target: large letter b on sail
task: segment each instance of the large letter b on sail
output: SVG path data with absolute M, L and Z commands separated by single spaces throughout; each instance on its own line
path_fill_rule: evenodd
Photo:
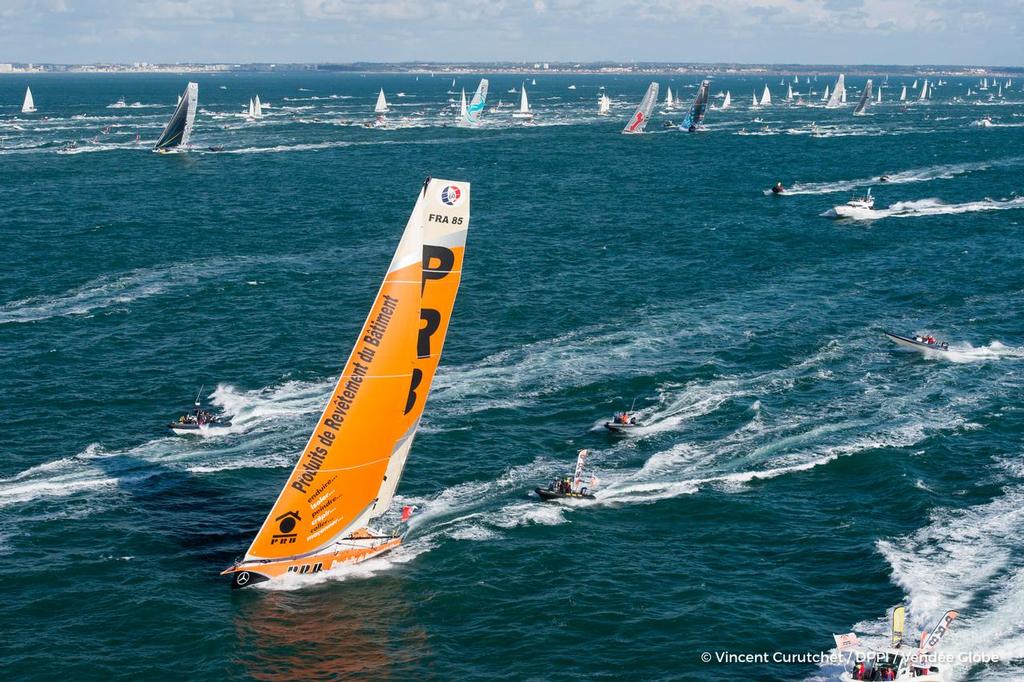
M 416 391 L 422 381 L 423 375 L 422 369 L 414 368 L 412 372 L 406 406 L 403 414 L 407 414 L 412 410 L 416 403 L 418 397 Z

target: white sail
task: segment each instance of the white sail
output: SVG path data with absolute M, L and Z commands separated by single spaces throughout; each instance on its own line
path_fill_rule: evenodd
M 262 105 L 260 99 L 258 95 L 256 95 L 253 101 L 253 117 L 258 119 L 262 118 Z
M 760 102 L 761 106 L 767 106 L 771 104 L 771 94 L 766 83 Z
M 916 78 L 915 80 L 911 87 L 913 89 L 917 89 L 918 87 L 918 81 Z
M 833 88 L 832 93 L 826 104 L 826 108 L 834 108 L 838 107 L 845 102 L 846 93 L 845 88 L 845 78 L 844 74 L 840 74 Z
M 827 84 L 822 98 L 823 101 L 828 101 L 830 96 L 830 89 L 828 85 Z
M 598 115 L 608 115 L 610 111 L 610 99 L 606 94 L 602 94 L 599 99 L 599 106 Z
M 753 94 L 752 92 L 752 107 L 757 108 L 759 105 L 757 95 L 755 91 Z
M 903 84 L 899 100 L 899 101 L 903 102 L 906 101 L 907 97 L 907 86 Z
M 726 109 L 730 107 L 731 103 L 731 91 L 726 91 L 725 98 L 722 104 L 721 108 Z
M 532 86 L 536 86 L 536 84 L 537 84 L 535 79 L 536 78 L 532 79 L 531 84 Z
M 379 114 L 383 114 L 388 113 L 389 109 L 385 96 L 383 89 L 381 88 L 379 92 L 378 97 L 375 104 L 374 113 Z
M 467 115 L 467 103 L 465 89 L 463 88 L 461 93 L 460 110 L 460 121 L 465 120 Z
M 246 112 L 246 116 L 251 119 L 254 118 L 254 112 L 255 112 L 253 99 L 250 97 Z
M 882 101 L 882 86 L 880 85 L 878 89 L 876 101 L 879 105 Z
M 533 118 L 534 115 L 530 109 L 526 87 L 524 82 L 521 87 L 520 94 L 520 102 L 518 111 L 513 112 L 513 118 L 524 119 L 528 119 Z
M 786 101 L 792 101 L 793 99 L 793 93 L 792 86 L 788 84 L 787 88 L 787 92 Z
M 998 89 L 997 97 L 1002 98 L 1003 96 L 1002 88 L 1003 89 L 1002 85 L 1001 84 Z
M 872 80 L 868 79 L 867 81 L 861 97 L 853 113 L 857 116 L 865 115 L 867 109 L 871 101 L 872 93 Z
M 32 113 L 37 111 L 31 91 L 30 87 L 26 87 L 25 97 L 23 103 L 21 110 L 22 113 Z
M 622 131 L 625 134 L 636 134 L 643 133 L 646 126 L 650 118 L 652 110 L 657 102 L 658 92 L 659 86 L 657 82 L 651 82 L 640 104 Z
M 923 101 L 927 99 L 928 93 L 928 81 L 929 80 L 925 79 L 920 91 L 919 97 L 919 101 Z
M 665 101 L 665 108 L 673 108 L 674 104 L 673 96 L 670 85 L 667 90 Z

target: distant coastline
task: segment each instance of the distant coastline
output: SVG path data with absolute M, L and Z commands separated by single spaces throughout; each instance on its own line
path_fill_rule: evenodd
M 923 76 L 1024 76 L 1024 68 L 1001 66 L 953 65 L 852 65 L 689 63 L 626 63 L 604 62 L 578 63 L 550 63 L 468 62 L 463 63 L 417 62 L 386 63 L 366 62 L 340 63 L 214 63 L 154 64 L 138 62 L 129 64 L 108 63 L 70 64 L 0 63 L 0 74 L 20 75 L 54 73 L 173 73 L 215 73 L 320 71 L 325 72 L 436 74 L 447 75 L 478 73 L 536 75 L 547 74 L 680 75 L 711 76 L 778 75 L 827 75 L 842 72 L 852 76 L 881 74 Z

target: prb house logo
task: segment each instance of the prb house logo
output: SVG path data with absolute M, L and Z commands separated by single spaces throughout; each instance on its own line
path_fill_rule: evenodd
M 443 203 L 450 206 L 457 206 L 461 201 L 463 193 L 462 193 L 461 189 L 454 185 L 449 185 L 441 189 L 440 196 Z

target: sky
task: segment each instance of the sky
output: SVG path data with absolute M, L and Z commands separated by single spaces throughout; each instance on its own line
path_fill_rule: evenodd
M 1024 0 L 134 0 L 0 0 L 0 62 L 70 63 L 123 62 L 326 62 L 471 61 L 554 62 L 631 61 L 838 64 L 962 64 L 1024 67 Z

